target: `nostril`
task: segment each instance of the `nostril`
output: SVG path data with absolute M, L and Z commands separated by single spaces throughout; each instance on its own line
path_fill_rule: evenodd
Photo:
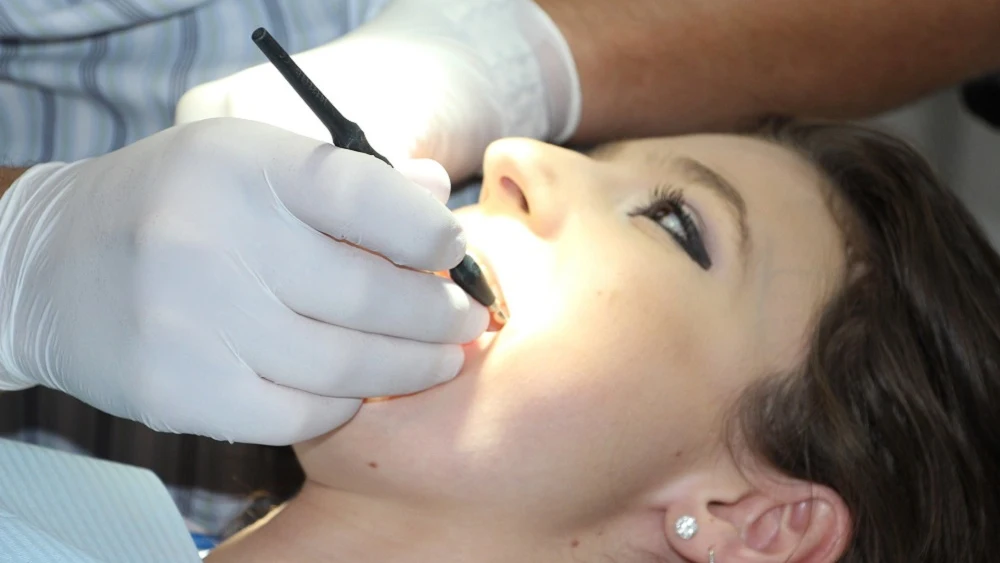
M 513 180 L 505 176 L 501 178 L 500 183 L 503 189 L 512 197 L 517 201 L 520 207 L 525 213 L 529 213 L 529 206 L 526 198 L 522 190 Z

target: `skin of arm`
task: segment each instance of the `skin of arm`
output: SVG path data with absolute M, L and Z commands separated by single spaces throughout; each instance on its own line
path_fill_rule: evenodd
M 14 181 L 26 171 L 26 168 L 14 168 L 0 167 L 0 196 L 14 183 Z
M 574 140 L 585 144 L 613 138 L 733 129 L 768 113 L 848 119 L 868 116 L 907 102 L 932 91 L 1000 68 L 1000 0 L 815 0 L 535 0 L 559 26 L 569 44 L 579 70 L 583 96 L 583 119 Z

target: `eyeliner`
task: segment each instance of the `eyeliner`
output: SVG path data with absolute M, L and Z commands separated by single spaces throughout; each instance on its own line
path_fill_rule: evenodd
M 257 46 L 311 110 L 330 132 L 333 144 L 338 147 L 363 153 L 374 157 L 393 167 L 388 159 L 379 153 L 371 146 L 362 130 L 357 124 L 343 116 L 305 74 L 267 30 L 260 26 L 250 37 Z M 481 268 L 472 257 L 467 254 L 458 265 L 449 271 L 452 281 L 478 302 L 488 308 L 491 316 L 491 328 L 498 328 L 506 323 L 507 318 L 488 283 Z

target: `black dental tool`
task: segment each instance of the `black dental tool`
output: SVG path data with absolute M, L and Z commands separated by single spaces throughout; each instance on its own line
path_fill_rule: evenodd
M 361 152 L 379 159 L 391 167 L 389 160 L 377 152 L 368 142 L 364 133 L 359 126 L 342 115 L 303 72 L 267 30 L 261 27 L 253 32 L 251 39 L 282 75 L 300 97 L 330 132 L 333 144 L 340 148 Z M 471 256 L 466 255 L 459 265 L 449 271 L 451 279 L 475 300 L 488 308 L 491 314 L 491 326 L 498 328 L 506 322 L 506 315 L 502 310 L 480 267 Z

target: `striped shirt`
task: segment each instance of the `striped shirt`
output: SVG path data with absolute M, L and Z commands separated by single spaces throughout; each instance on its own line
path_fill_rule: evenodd
M 330 41 L 373 17 L 387 0 L 0 0 L 0 164 L 17 166 L 50 161 L 71 161 L 107 153 L 172 125 L 177 101 L 191 87 L 266 62 L 249 37 L 255 27 L 264 26 L 291 52 L 300 52 Z

